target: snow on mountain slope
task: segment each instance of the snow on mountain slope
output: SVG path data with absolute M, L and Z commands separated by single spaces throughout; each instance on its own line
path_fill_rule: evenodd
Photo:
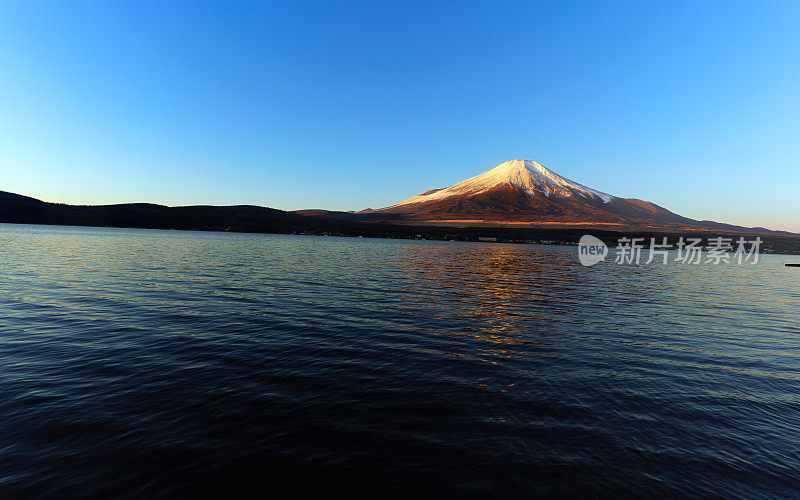
M 615 196 L 590 188 L 559 175 L 535 161 L 515 159 L 502 163 L 487 171 L 448 187 L 429 190 L 388 207 L 362 210 L 351 217 L 386 223 L 412 223 L 460 227 L 464 224 L 494 226 L 500 224 L 527 225 L 531 227 L 566 227 L 589 226 L 607 228 L 624 228 L 645 231 L 661 230 L 680 231 L 734 230 L 743 228 L 687 218 L 649 201 Z
M 553 196 L 569 198 L 575 196 L 601 200 L 605 203 L 610 203 L 615 197 L 572 181 L 557 174 L 535 161 L 514 159 L 504 162 L 485 172 L 448 187 L 440 189 L 433 189 L 388 207 L 389 209 L 412 204 L 425 203 L 457 196 L 473 196 L 490 190 L 499 186 L 506 185 L 521 189 L 530 194 L 541 193 L 547 197 Z

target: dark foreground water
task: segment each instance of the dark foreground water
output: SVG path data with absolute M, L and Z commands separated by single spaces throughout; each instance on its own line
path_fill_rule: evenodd
M 788 497 L 800 495 L 800 272 L 782 265 L 792 257 L 764 256 L 757 266 L 579 266 L 575 248 L 191 232 L 0 225 L 0 496 L 202 496 L 238 493 L 303 495 L 344 491 L 357 495 L 530 497 L 534 495 Z

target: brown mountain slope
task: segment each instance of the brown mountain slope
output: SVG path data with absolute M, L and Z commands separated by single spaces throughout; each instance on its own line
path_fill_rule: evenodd
M 360 214 L 376 217 L 393 217 L 408 220 L 439 222 L 503 223 L 543 225 L 562 224 L 571 225 L 614 225 L 638 228 L 738 230 L 742 227 L 706 221 L 699 221 L 684 217 L 654 203 L 633 198 L 616 197 L 577 183 L 559 175 L 536 162 L 529 160 L 510 160 L 474 177 L 445 188 L 432 189 L 396 204 L 381 209 L 364 211 Z

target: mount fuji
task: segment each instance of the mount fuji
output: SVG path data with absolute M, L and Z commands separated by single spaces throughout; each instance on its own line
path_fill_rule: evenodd
M 561 224 L 584 225 L 615 225 L 645 227 L 713 227 L 718 228 L 735 227 L 708 221 L 698 221 L 681 216 L 653 203 L 639 199 L 618 197 L 586 186 L 559 175 L 536 161 L 516 159 L 504 162 L 485 172 L 444 188 L 432 189 L 387 207 L 375 210 L 369 209 L 359 213 L 374 215 L 384 214 L 398 218 L 437 222 Z

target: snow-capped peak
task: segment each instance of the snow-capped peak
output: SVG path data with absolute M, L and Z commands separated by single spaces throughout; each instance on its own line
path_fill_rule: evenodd
M 548 197 L 552 196 L 567 197 L 577 195 L 587 198 L 597 198 L 608 204 L 614 197 L 610 195 L 590 188 L 570 180 L 559 175 L 535 161 L 514 159 L 504 162 L 485 172 L 443 189 L 430 190 L 391 206 L 394 207 L 444 199 L 453 196 L 469 196 L 481 193 L 500 185 L 507 184 L 520 188 L 533 195 L 537 192 L 541 193 Z

